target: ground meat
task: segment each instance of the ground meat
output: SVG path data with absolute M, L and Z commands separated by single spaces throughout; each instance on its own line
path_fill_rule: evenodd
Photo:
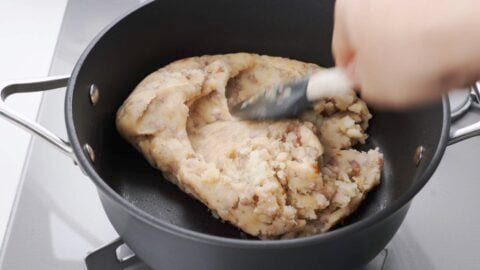
M 270 239 L 302 236 L 326 231 L 357 208 L 369 190 L 379 184 L 383 158 L 378 149 L 362 152 L 349 149 L 357 143 L 364 143 L 367 138 L 365 131 L 371 116 L 365 104 L 352 92 L 317 102 L 313 109 L 296 120 L 264 121 L 245 121 L 237 119 L 230 114 L 228 108 L 280 82 L 300 78 L 317 70 L 318 66 L 284 58 L 239 53 L 235 54 L 196 57 L 179 60 L 151 74 L 140 83 L 126 100 L 117 113 L 117 125 L 119 132 L 141 152 L 152 165 L 167 174 L 169 179 L 184 191 L 204 203 L 218 216 L 252 235 L 265 239 Z

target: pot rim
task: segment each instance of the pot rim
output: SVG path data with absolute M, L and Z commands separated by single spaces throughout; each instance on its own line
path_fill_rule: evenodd
M 154 0 L 146 2 L 136 9 L 129 12 L 115 20 L 102 30 L 89 44 L 81 55 L 74 68 L 71 78 L 68 83 L 65 101 L 65 118 L 68 136 L 79 165 L 95 184 L 98 190 L 115 203 L 117 203 L 126 211 L 131 215 L 160 230 L 188 239 L 212 244 L 245 248 L 257 248 L 261 249 L 272 248 L 289 248 L 297 246 L 311 245 L 329 241 L 338 237 L 363 230 L 389 217 L 411 201 L 411 200 L 423 187 L 434 173 L 442 158 L 448 143 L 450 127 L 450 109 L 448 96 L 443 96 L 442 101 L 443 113 L 442 130 L 438 146 L 430 162 L 417 182 L 404 194 L 396 201 L 378 212 L 359 221 L 341 228 L 336 229 L 325 233 L 294 239 L 266 240 L 255 240 L 237 239 L 211 235 L 186 229 L 175 225 L 155 217 L 130 203 L 117 193 L 107 184 L 102 179 L 95 170 L 82 148 L 75 127 L 73 117 L 73 95 L 76 83 L 76 80 L 84 62 L 92 50 L 105 34 L 117 25 L 117 23 L 126 19 L 133 14 L 149 6 Z

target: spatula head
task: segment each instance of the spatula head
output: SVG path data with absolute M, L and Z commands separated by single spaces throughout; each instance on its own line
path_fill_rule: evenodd
M 269 89 L 262 91 L 248 99 L 238 104 L 231 109 L 232 114 L 243 119 L 255 119 L 259 120 L 272 119 L 289 118 L 297 116 L 297 115 L 310 107 L 311 105 L 306 96 L 307 88 L 309 79 L 306 77 L 302 79 L 275 86 Z

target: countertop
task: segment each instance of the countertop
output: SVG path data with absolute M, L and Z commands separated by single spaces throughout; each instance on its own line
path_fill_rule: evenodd
M 51 62 L 66 5 L 68 0 L 50 0 L 46 1 L 30 0 L 1 0 L 0 8 L 0 81 L 30 78 L 40 78 L 46 76 L 49 72 Z M 0 118 L 0 244 L 3 240 L 5 230 L 18 186 L 28 149 L 31 136 L 26 132 Z M 8 100 L 8 104 L 28 118 L 36 118 L 42 96 L 41 92 L 13 97 Z

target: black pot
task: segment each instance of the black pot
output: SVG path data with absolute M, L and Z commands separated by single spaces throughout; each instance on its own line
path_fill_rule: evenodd
M 327 66 L 333 65 L 330 45 L 331 41 L 334 1 L 320 0 L 222 0 L 164 0 L 148 3 L 107 27 L 87 48 L 78 62 L 70 79 L 63 77 L 49 78 L 43 81 L 7 84 L 1 91 L 2 100 L 16 92 L 40 91 L 64 86 L 68 82 L 66 98 L 66 122 L 70 144 L 38 125 L 20 117 L 0 103 L 0 114 L 45 139 L 73 159 L 95 184 L 108 217 L 121 237 L 140 258 L 154 269 L 312 269 L 352 269 L 366 264 L 386 246 L 401 224 L 408 210 L 410 201 L 429 179 L 439 163 L 447 144 L 479 134 L 478 124 L 450 133 L 450 112 L 447 98 L 427 107 L 402 113 L 374 112 L 369 132 L 371 138 L 365 147 L 379 146 L 386 156 L 381 185 L 371 193 L 359 209 L 338 228 L 330 232 L 310 237 L 288 240 L 264 241 L 243 238 L 238 230 L 211 217 L 205 206 L 181 192 L 162 177 L 161 173 L 150 167 L 143 157 L 120 137 L 115 128 L 115 112 L 139 81 L 154 70 L 174 60 L 191 56 L 245 51 L 263 54 L 283 56 Z M 470 99 L 456 117 L 466 112 L 474 99 Z M 480 97 L 474 88 L 471 94 Z

